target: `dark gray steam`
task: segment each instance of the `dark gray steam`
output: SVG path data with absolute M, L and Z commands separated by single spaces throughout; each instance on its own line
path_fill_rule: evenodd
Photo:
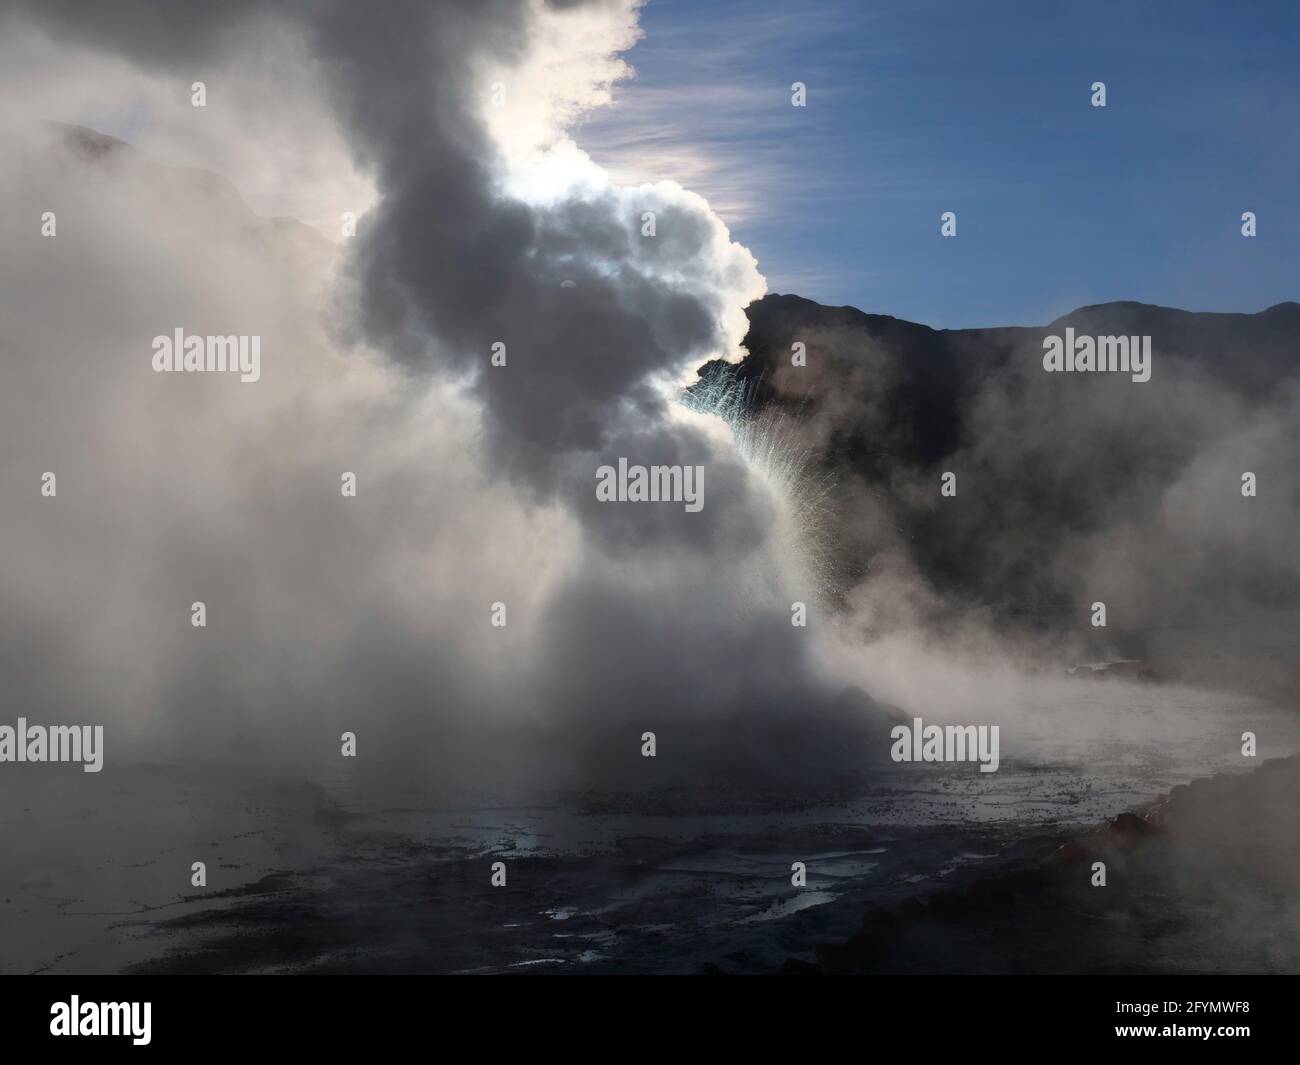
M 357 770 L 390 777 L 403 766 L 492 790 L 537 782 L 712 785 L 718 772 L 798 788 L 867 766 L 887 750 L 879 711 L 812 664 L 817 589 L 775 535 L 782 500 L 736 453 L 725 427 L 673 405 L 673 385 L 692 367 L 735 346 L 744 303 L 762 290 L 752 261 L 699 199 L 672 185 L 616 190 L 573 152 L 552 154 L 572 170 L 558 188 L 526 197 L 510 185 L 521 170 L 487 116 L 491 70 L 529 100 L 532 56 L 568 39 L 571 19 L 630 26 L 632 5 L 518 3 L 197 6 L 174 16 L 141 2 L 84 17 L 78 5 L 31 5 L 8 17 L 10 31 L 76 63 L 98 55 L 126 61 L 130 79 L 208 80 L 215 102 L 237 78 L 271 87 L 259 100 L 268 109 L 326 107 L 376 198 L 342 255 L 303 227 L 253 218 L 230 187 L 210 175 L 168 170 L 85 134 L 26 136 L 7 193 L 36 213 L 47 199 L 61 214 L 56 244 L 14 223 L 10 358 L 24 369 L 5 406 L 15 441 L 6 477 L 19 496 L 48 468 L 61 470 L 58 502 L 33 498 L 16 509 L 12 530 L 26 560 L 6 573 L 15 674 L 27 705 L 92 707 L 135 746 L 334 772 L 341 730 L 355 730 L 366 753 Z M 176 328 L 263 336 L 263 381 L 251 386 L 150 374 L 149 338 Z M 622 456 L 632 462 L 704 466 L 705 509 L 597 504 L 595 469 Z M 17 86 L 6 97 L 6 117 L 78 118 L 77 110 L 34 115 Z M 205 600 L 212 620 L 202 633 L 188 627 L 190 601 Z M 790 625 L 792 601 L 811 604 L 813 629 Z M 340 472 L 358 472 L 358 498 L 339 499 Z M 641 758 L 642 732 L 657 732 L 661 756 Z M 111 97 L 116 81 L 78 91 L 77 99 Z M 496 601 L 510 612 L 504 630 L 488 624 Z M 488 364 L 495 342 L 508 346 L 507 367 Z M 656 212 L 656 237 L 641 235 L 643 210 Z

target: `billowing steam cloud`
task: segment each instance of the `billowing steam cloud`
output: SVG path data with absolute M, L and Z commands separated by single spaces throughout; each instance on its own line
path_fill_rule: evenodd
M 306 768 L 336 767 L 340 730 L 358 733 L 359 771 L 387 777 L 403 766 L 484 785 L 704 782 L 719 770 L 797 782 L 883 754 L 878 708 L 820 673 L 790 606 L 816 594 L 784 485 L 744 458 L 723 422 L 674 403 L 675 390 L 700 362 L 735 355 L 747 303 L 764 291 L 753 260 L 698 197 L 672 184 L 616 189 L 564 134 L 573 117 L 605 101 L 636 33 L 635 2 L 507 3 L 113 5 L 111 11 L 58 3 L 22 4 L 5 19 L 4 123 L 18 149 L 4 174 L 4 312 L 6 552 L 0 574 L 10 695 L 33 718 L 107 720 L 116 747 Z M 150 339 L 179 327 L 190 333 L 262 337 L 261 381 L 152 373 Z M 705 508 L 598 503 L 595 469 L 623 457 L 632 463 L 703 466 Z M 114 130 L 138 129 L 149 153 L 85 133 L 27 127 L 26 117 L 85 123 L 97 115 Z M 296 213 L 321 223 L 351 209 L 360 215 L 356 236 L 340 247 L 302 224 L 260 215 Z M 235 180 L 156 164 L 200 157 Z M 659 758 L 639 757 L 642 731 L 658 733 Z M 205 81 L 209 106 L 189 107 L 190 82 Z M 58 472 L 57 498 L 38 495 L 42 472 Z M 190 627 L 191 602 L 207 604 L 207 628 Z M 343 472 L 357 473 L 357 498 L 340 497 Z M 42 212 L 58 215 L 57 237 L 39 235 Z M 492 604 L 505 603 L 507 626 L 491 626 Z

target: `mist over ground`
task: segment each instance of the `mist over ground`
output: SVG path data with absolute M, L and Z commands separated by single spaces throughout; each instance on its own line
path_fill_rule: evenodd
M 383 940 L 392 972 L 421 964 L 419 928 L 458 939 L 455 964 L 469 966 L 482 929 L 464 925 L 486 856 L 507 853 L 539 871 L 522 904 L 552 919 L 570 889 L 597 937 L 608 887 L 645 873 L 694 936 L 664 967 L 742 939 L 760 970 L 789 946 L 765 924 L 825 904 L 799 933 L 845 936 L 869 888 L 895 894 L 986 860 L 1018 861 L 1053 832 L 1073 831 L 1210 771 L 1242 769 L 1245 730 L 1268 758 L 1300 750 L 1296 664 L 1300 304 L 1218 316 L 1124 302 L 1084 308 L 1045 326 L 949 331 L 767 292 L 758 264 L 701 197 L 673 182 L 617 186 L 570 137 L 580 116 L 608 104 L 639 34 L 636 2 L 311 4 L 10 4 L 0 16 L 0 200 L 0 442 L 5 551 L 0 555 L 0 662 L 13 720 L 105 726 L 105 772 L 62 766 L 5 766 L 6 829 L 22 862 L 4 886 L 36 920 L 9 935 L 24 968 L 51 964 L 47 939 L 112 971 L 151 955 L 114 926 L 73 933 L 62 919 L 166 913 L 166 933 L 209 935 L 208 897 L 179 899 L 190 854 L 223 849 L 229 898 L 254 895 L 257 920 L 294 927 L 283 901 L 309 899 L 314 921 Z M 1001 728 L 998 773 L 894 764 L 890 728 L 912 718 Z M 1152 337 L 1152 377 L 1043 373 L 1043 337 L 1064 331 Z M 601 503 L 596 471 L 619 460 L 702 468 L 705 506 Z M 260 337 L 259 376 L 153 371 L 154 337 L 186 334 Z M 277 941 L 238 954 L 238 966 L 340 966 L 326 934 L 287 962 Z M 791 861 L 814 853 L 828 870 L 812 902 L 783 899 Z M 636 884 L 617 923 L 640 959 L 656 955 Z M 1242 816 L 1289 824 L 1272 785 L 1242 799 Z M 700 885 L 738 860 L 744 889 Z M 394 865 L 409 909 L 385 913 Z M 108 810 L 148 842 L 104 834 Z M 735 921 L 693 909 L 712 890 Z M 1294 870 L 1285 854 L 1271 870 L 1270 892 Z M 430 899 L 430 867 L 456 888 Z M 564 864 L 584 846 L 608 865 Z
M 732 373 L 791 446 L 804 449 L 836 500 L 827 516 L 835 598 L 862 639 L 890 641 L 902 631 L 951 650 L 1012 659 L 1032 668 L 1122 663 L 1128 674 L 1293 697 L 1298 677 L 1285 648 L 1294 645 L 1300 578 L 1291 536 L 1300 515 L 1300 486 L 1291 457 L 1300 445 L 1300 304 L 1282 303 L 1253 315 L 1195 313 L 1131 303 L 1088 306 L 1043 327 L 941 331 L 849 308 L 827 308 L 794 296 L 769 295 L 750 309 L 749 354 L 735 371 L 713 364 L 701 374 Z M 1153 348 L 1151 380 L 1136 384 L 1125 374 L 1046 374 L 1042 370 L 1043 338 L 1069 329 L 1088 336 L 1150 336 Z M 1108 607 L 1105 628 L 1091 625 L 1092 603 Z M 806 346 L 806 366 L 791 364 L 796 342 Z M 954 494 L 941 495 L 942 477 L 954 474 Z M 1253 474 L 1255 495 L 1242 492 L 1246 473 Z

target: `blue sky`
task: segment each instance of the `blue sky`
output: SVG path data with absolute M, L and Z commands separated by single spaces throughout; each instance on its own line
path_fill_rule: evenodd
M 1300 3 L 1108 2 L 1041 3 L 806 0 L 651 0 L 641 15 L 646 37 L 628 56 L 638 76 L 616 89 L 614 106 L 593 114 L 575 138 L 622 180 L 675 179 L 707 196 L 757 258 L 771 289 L 945 327 L 1044 323 L 1077 306 L 1125 298 L 1198 310 L 1253 311 L 1300 296 Z M 1258 215 L 1259 236 L 1242 238 L 1240 215 L 1249 209 Z M 940 213 L 951 210 L 958 216 L 958 236 L 940 237 Z M 789 105 L 794 80 L 808 84 L 808 107 Z M 1092 82 L 1106 82 L 1108 107 L 1090 106 Z

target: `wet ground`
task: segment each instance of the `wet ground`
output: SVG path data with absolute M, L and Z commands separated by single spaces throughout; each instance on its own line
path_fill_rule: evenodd
M 1072 707 L 1004 732 L 1001 768 L 990 775 L 966 765 L 890 765 L 871 771 L 858 793 L 832 804 L 722 803 L 712 813 L 706 796 L 561 795 L 539 805 L 460 805 L 407 789 L 363 792 L 347 778 L 290 784 L 223 770 L 172 766 L 110 767 L 94 777 L 47 766 L 3 776 L 0 965 L 5 972 L 500 972 L 504 971 L 773 972 L 789 957 L 815 959 L 817 943 L 846 941 L 862 928 L 863 913 L 1031 866 L 1072 836 L 1210 772 L 1247 773 L 1261 761 L 1241 757 L 1240 734 L 1246 727 L 1261 734 L 1261 757 L 1300 751 L 1300 730 L 1292 716 L 1247 699 L 1143 686 L 1083 683 Z M 922 929 L 893 960 L 899 970 L 982 969 L 981 956 L 958 944 L 951 929 L 928 938 Z M 1191 933 L 1161 956 L 1163 968 L 1178 970 L 1202 946 Z M 1089 740 L 1051 724 L 1090 715 Z M 207 888 L 190 886 L 190 865 L 207 861 Z M 795 861 L 807 867 L 806 886 L 790 884 Z M 504 887 L 489 883 L 497 860 L 507 867 Z

